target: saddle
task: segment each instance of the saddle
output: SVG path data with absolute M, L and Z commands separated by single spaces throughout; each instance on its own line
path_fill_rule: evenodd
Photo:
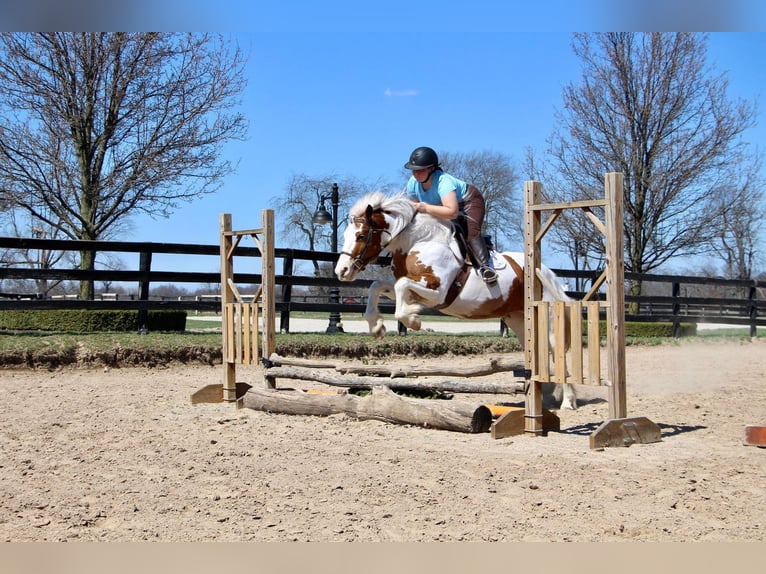
M 463 261 L 463 265 L 450 286 L 447 292 L 444 303 L 433 308 L 438 310 L 450 306 L 459 295 L 466 283 L 470 273 L 470 267 L 480 267 L 468 245 L 466 230 L 464 224 L 464 216 L 460 216 L 457 222 L 452 221 L 452 235 L 455 240 L 459 250 L 459 254 Z M 494 246 L 489 235 L 484 235 L 483 238 L 490 257 L 494 264 L 496 269 L 498 269 L 498 259 L 494 250 Z

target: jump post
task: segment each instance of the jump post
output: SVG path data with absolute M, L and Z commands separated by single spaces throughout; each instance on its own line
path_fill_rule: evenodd
M 236 364 L 258 364 L 262 357 L 268 357 L 275 351 L 274 236 L 274 210 L 262 210 L 262 228 L 237 231 L 232 229 L 232 214 L 220 214 L 219 221 L 221 287 L 222 346 L 223 379 L 221 384 L 208 385 L 194 393 L 191 399 L 193 404 L 204 402 L 234 402 L 241 398 L 251 386 L 245 383 L 236 383 Z M 244 236 L 251 236 L 260 252 L 261 270 L 261 284 L 251 302 L 245 302 L 234 284 L 234 256 L 237 248 Z M 259 322 L 262 333 L 259 338 Z
M 644 417 L 627 418 L 625 359 L 623 229 L 623 173 L 606 173 L 604 199 L 551 204 L 541 203 L 542 191 L 541 182 L 525 181 L 525 361 L 529 376 L 525 402 L 525 433 L 537 437 L 547 430 L 542 410 L 542 383 L 608 385 L 609 419 L 590 435 L 590 448 L 656 442 L 660 440 L 660 428 Z M 538 274 L 541 267 L 541 241 L 564 210 L 581 210 L 604 236 L 605 248 L 605 269 L 581 301 L 552 303 L 542 300 L 543 284 Z M 607 380 L 602 382 L 601 371 L 600 317 L 602 308 L 605 312 L 607 329 L 606 346 Z M 583 352 L 582 313 L 585 312 L 588 338 L 587 353 Z M 551 356 L 548 336 L 551 317 L 555 342 L 555 354 Z M 567 372 L 565 349 L 567 337 L 570 341 L 571 372 Z M 605 300 L 593 300 L 602 285 L 605 289 Z M 604 221 L 600 220 L 593 209 L 603 209 Z M 493 425 L 501 429 L 504 424 L 502 417 Z M 544 223 L 542 219 L 543 211 L 552 213 Z

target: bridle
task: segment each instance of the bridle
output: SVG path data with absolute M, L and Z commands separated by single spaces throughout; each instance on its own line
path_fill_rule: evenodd
M 364 217 L 357 216 L 350 219 L 353 224 L 360 224 L 367 227 L 367 234 L 357 233 L 357 242 L 363 234 L 364 236 L 364 246 L 360 254 L 357 256 L 345 251 L 341 251 L 341 255 L 347 255 L 351 260 L 351 265 L 357 272 L 361 272 L 378 254 L 368 257 L 367 252 L 370 246 L 372 240 L 376 235 L 380 237 L 383 233 L 391 234 L 387 229 L 375 227 L 371 214 Z M 376 210 L 379 212 L 382 210 Z

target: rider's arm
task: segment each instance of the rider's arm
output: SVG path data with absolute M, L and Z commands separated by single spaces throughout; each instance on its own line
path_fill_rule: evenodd
M 457 218 L 459 211 L 457 196 L 456 192 L 452 191 L 441 198 L 442 204 L 440 205 L 435 205 L 422 202 L 416 203 L 417 212 L 426 213 L 438 218 L 448 220 L 453 220 Z

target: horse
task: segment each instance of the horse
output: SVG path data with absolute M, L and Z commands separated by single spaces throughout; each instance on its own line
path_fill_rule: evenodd
M 525 341 L 524 326 L 524 253 L 490 251 L 490 259 L 498 275 L 497 283 L 487 285 L 466 259 L 452 229 L 452 223 L 416 211 L 413 204 L 403 192 L 389 196 L 380 191 L 374 191 L 360 198 L 350 210 L 349 221 L 342 238 L 342 247 L 334 271 L 340 281 L 352 281 L 386 249 L 391 253 L 394 281 L 377 280 L 371 284 L 364 317 L 373 336 L 379 339 L 385 335 L 386 329 L 378 307 L 379 297 L 384 295 L 395 301 L 395 318 L 409 329 L 419 330 L 421 326 L 420 310 L 424 307 L 436 309 L 447 315 L 462 319 L 481 319 L 500 318 L 516 335 L 523 347 Z M 540 270 L 544 301 L 571 301 L 553 272 L 543 265 Z M 569 383 L 562 385 L 561 408 L 576 409 L 576 394 L 573 386 Z M 551 325 L 551 350 L 554 343 Z

